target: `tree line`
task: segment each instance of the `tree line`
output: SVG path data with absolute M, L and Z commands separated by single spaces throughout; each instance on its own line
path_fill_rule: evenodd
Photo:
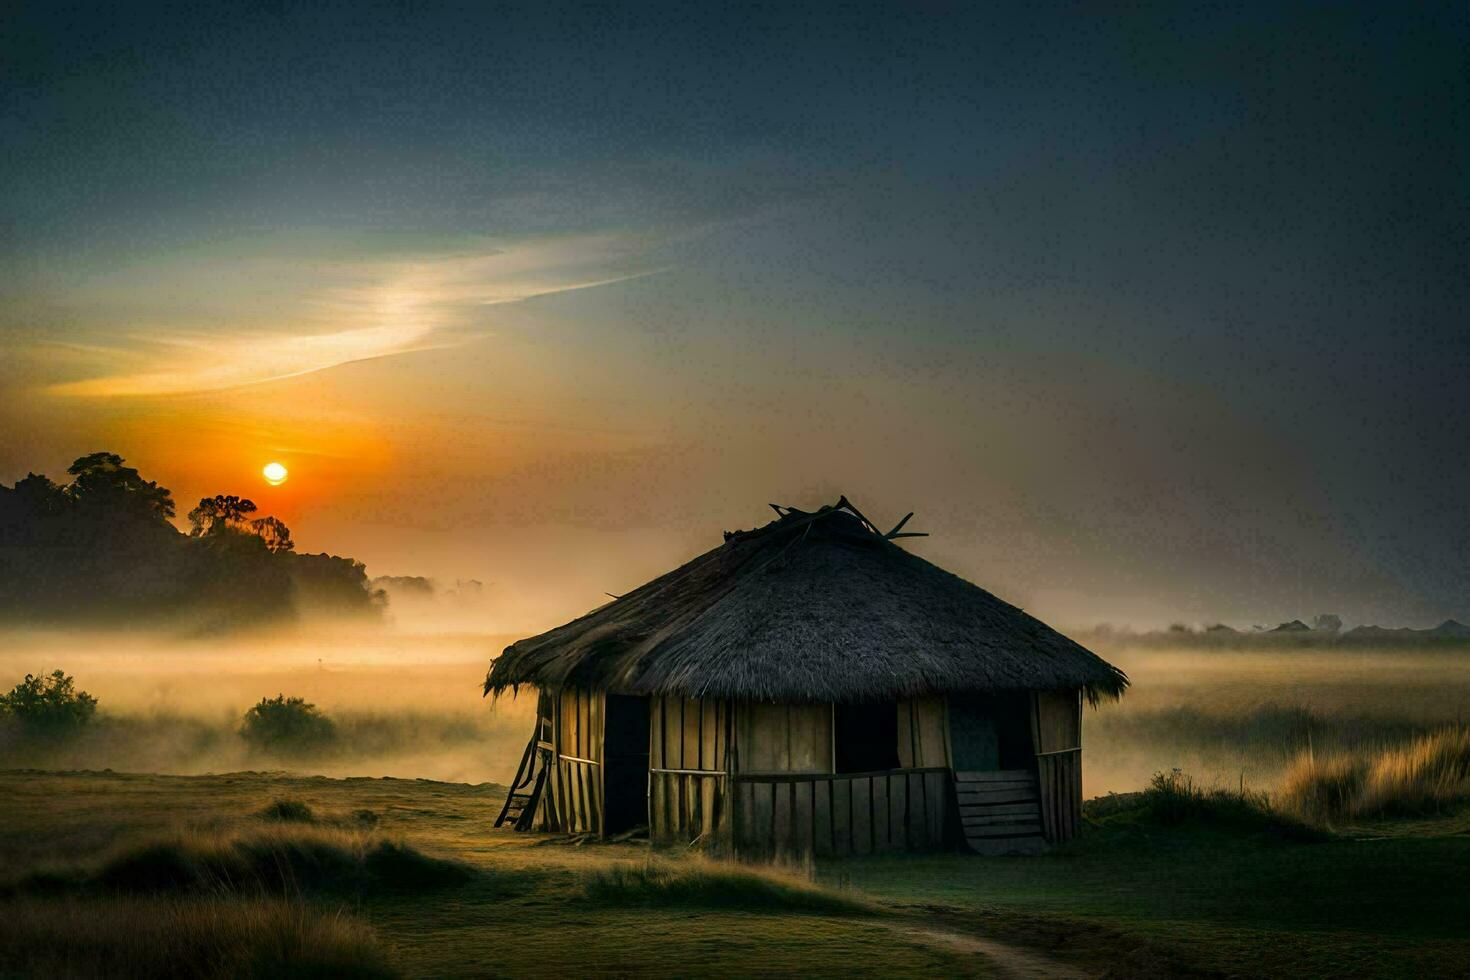
M 30 623 L 127 622 L 145 624 L 168 619 L 188 619 L 205 628 L 222 628 L 290 618 L 310 609 L 349 614 L 374 613 L 382 601 L 369 587 L 363 563 L 341 556 L 297 553 L 287 524 L 272 516 L 257 516 L 257 505 L 247 498 L 222 494 L 202 499 L 187 515 L 189 532 L 182 532 L 172 523 L 177 509 L 170 490 L 146 479 L 116 453 L 98 451 L 79 458 L 68 467 L 66 484 L 32 472 L 9 488 L 0 484 L 0 619 Z

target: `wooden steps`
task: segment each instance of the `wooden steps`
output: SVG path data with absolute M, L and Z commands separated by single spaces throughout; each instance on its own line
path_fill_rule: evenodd
M 547 745 L 534 737 L 528 745 L 502 808 L 494 823 L 494 827 L 509 826 L 517 830 L 529 829 L 546 782 L 549 767 Z
M 1036 775 L 1028 770 L 1001 770 L 997 771 L 955 771 L 954 784 L 962 831 L 971 850 L 981 854 L 1039 854 L 1045 847 L 1041 818 L 1039 788 Z

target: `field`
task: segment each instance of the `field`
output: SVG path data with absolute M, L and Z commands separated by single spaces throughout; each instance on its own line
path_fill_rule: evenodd
M 156 975 L 164 957 L 173 973 L 198 976 L 525 976 L 548 975 L 1401 976 L 1457 975 L 1470 956 L 1461 910 L 1470 899 L 1470 811 L 1463 805 L 1470 739 L 1454 733 L 1470 715 L 1470 658 L 1464 650 L 1301 651 L 1101 649 L 1134 677 L 1124 701 L 1085 713 L 1087 825 L 1080 840 L 1038 858 L 986 858 L 951 854 L 825 862 L 814 868 L 740 869 L 681 852 L 650 855 L 645 845 L 550 842 L 489 828 L 530 725 L 526 701 L 483 702 L 476 683 L 499 641 L 472 635 L 344 637 L 317 635 L 213 645 L 124 637 L 108 644 L 55 635 L 17 638 L 0 655 L 6 676 L 63 666 L 102 701 L 95 722 L 73 737 L 53 743 L 0 738 L 0 975 Z M 1202 786 L 1292 812 L 1294 788 L 1341 770 L 1400 773 L 1439 751 L 1435 790 L 1393 807 L 1348 805 L 1309 815 L 1327 829 L 1298 835 L 1209 808 L 1184 819 L 1162 819 L 1135 795 L 1155 773 L 1185 770 Z M 328 750 L 298 757 L 266 757 L 243 743 L 237 729 L 246 706 L 281 692 L 310 698 L 336 722 L 340 739 Z M 1426 736 L 1444 751 L 1413 747 Z
M 1385 976 L 1450 975 L 1470 957 L 1461 911 L 1470 896 L 1470 812 L 1425 822 L 1361 828 L 1349 837 L 1318 842 L 1285 840 L 1243 828 L 1157 824 L 1126 808 L 1093 824 L 1077 843 L 1041 858 L 987 858 L 953 855 L 853 860 L 820 866 L 814 889 L 800 872 L 746 872 L 681 854 L 650 856 L 638 844 L 569 846 L 489 829 L 500 788 L 413 780 L 307 778 L 265 773 L 185 777 L 82 773 L 0 773 L 0 859 L 13 881 L 46 868 L 48 886 L 0 901 L 0 954 L 15 958 L 25 920 L 16 910 L 69 908 L 86 932 L 120 910 L 108 893 L 56 885 L 66 868 L 95 868 L 147 841 L 169 840 L 181 830 L 203 839 L 266 834 L 372 834 L 463 864 L 468 875 L 426 888 L 371 887 L 321 892 L 306 884 L 286 891 L 301 917 L 361 931 L 367 965 L 406 976 L 619 974 L 1024 975 L 1039 968 L 1053 975 Z M 281 799 L 305 805 L 312 823 L 272 820 L 260 813 Z M 253 903 L 260 897 L 216 890 L 191 901 Z M 371 831 L 345 830 L 365 818 Z

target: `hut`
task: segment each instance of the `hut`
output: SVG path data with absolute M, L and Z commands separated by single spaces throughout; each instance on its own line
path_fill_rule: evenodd
M 535 688 L 538 720 L 497 825 L 608 837 L 646 827 L 654 842 L 708 841 L 740 856 L 833 855 L 952 847 L 962 843 L 983 852 L 1030 851 L 1073 836 L 1081 816 L 1081 706 L 1121 695 L 1128 682 L 1123 672 L 1026 613 L 897 545 L 908 517 L 885 534 L 844 498 L 812 513 L 773 505 L 778 519 L 755 530 L 725 533 L 724 544 L 563 626 L 512 644 L 492 663 L 484 684 L 486 695 Z

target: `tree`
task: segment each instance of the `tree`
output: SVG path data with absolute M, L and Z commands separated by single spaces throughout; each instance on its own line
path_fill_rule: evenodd
M 70 497 L 94 513 L 111 520 L 131 520 L 164 523 L 175 514 L 175 505 L 169 490 L 152 481 L 144 480 L 135 468 L 124 466 L 124 458 L 115 453 L 97 452 L 78 458 L 67 470 L 74 480 L 65 490 Z
M 250 531 L 263 540 L 268 550 L 273 553 L 293 551 L 294 545 L 290 531 L 287 525 L 276 517 L 269 516 L 249 521 Z
M 282 694 L 274 698 L 265 698 L 246 712 L 240 733 L 243 739 L 254 747 L 275 754 L 288 754 L 314 751 L 328 747 L 336 738 L 336 728 L 332 721 L 314 705 L 299 697 L 288 698 Z
M 59 669 L 42 678 L 27 674 L 24 680 L 8 693 L 0 696 L 0 716 L 12 717 L 31 730 L 49 734 L 63 734 L 79 730 L 91 720 L 96 711 L 97 699 L 84 691 L 76 692 L 73 678 Z
M 202 498 L 197 506 L 186 515 L 191 525 L 190 537 L 199 537 L 227 530 L 239 530 L 246 524 L 247 516 L 257 511 L 257 505 L 249 499 L 233 495 L 217 495 L 211 498 Z

